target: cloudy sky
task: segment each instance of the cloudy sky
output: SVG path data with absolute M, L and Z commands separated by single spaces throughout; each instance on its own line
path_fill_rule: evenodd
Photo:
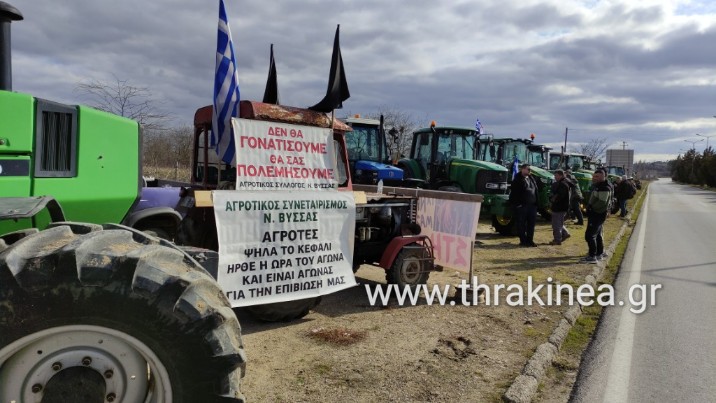
M 341 23 L 341 47 L 351 95 L 340 114 L 376 112 L 380 107 L 406 111 L 426 126 L 432 119 L 443 125 L 474 127 L 476 117 L 496 136 L 527 136 L 534 132 L 541 143 L 559 144 L 568 126 L 570 142 L 581 143 L 595 137 L 606 137 L 614 149 L 625 140 L 640 160 L 667 159 L 692 146 L 683 140 L 699 140 L 695 134 L 716 135 L 716 2 L 712 0 L 609 0 L 605 1 L 455 0 L 436 1 L 416 0 L 304 0 L 225 0 L 236 51 L 242 99 L 261 100 L 267 76 L 269 45 L 274 43 L 281 99 L 284 104 L 304 107 L 318 102 L 325 94 L 335 25 Z M 22 11 L 26 20 L 13 24 L 14 90 L 61 102 L 83 102 L 75 86 L 83 80 L 127 80 L 135 86 L 148 87 L 165 112 L 172 114 L 175 125 L 190 124 L 195 108 L 211 103 L 219 0 L 31 0 L 6 0 Z M 702 151 L 706 142 L 695 144 Z

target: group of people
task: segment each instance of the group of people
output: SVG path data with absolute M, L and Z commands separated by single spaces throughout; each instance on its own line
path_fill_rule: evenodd
M 636 188 L 624 177 L 617 179 L 615 186 L 609 183 L 605 169 L 597 169 L 593 175 L 589 197 L 585 204 L 587 223 L 585 238 L 588 248 L 588 255 L 579 261 L 585 263 L 595 263 L 606 257 L 602 233 L 603 225 L 613 205 L 619 209 L 621 218 L 627 214 L 626 203 L 636 192 Z M 570 171 L 555 170 L 550 196 L 553 239 L 549 245 L 560 245 L 571 236 L 565 225 L 568 214 L 573 214 L 576 225 L 583 225 L 584 220 L 581 205 L 584 199 L 577 180 L 572 176 Z M 510 201 L 515 211 L 516 225 L 521 247 L 534 247 L 538 245 L 533 241 L 538 207 L 538 198 L 544 184 L 530 174 L 530 164 L 522 164 L 518 175 L 514 177 L 511 186 Z M 612 210 L 612 214 L 617 212 Z

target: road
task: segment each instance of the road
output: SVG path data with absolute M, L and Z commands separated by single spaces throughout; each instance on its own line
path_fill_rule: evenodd
M 585 353 L 570 402 L 716 402 L 716 193 L 676 184 L 668 178 L 651 183 L 644 208 L 629 244 L 622 266 L 615 283 L 615 301 L 624 300 L 624 306 L 608 307 L 604 310 L 593 341 Z M 630 304 L 628 297 L 631 284 L 655 285 L 654 302 L 650 288 L 646 293 L 649 303 L 656 302 L 639 314 L 631 313 L 630 308 L 637 310 L 639 304 Z M 635 302 L 639 302 L 640 293 L 634 292 Z

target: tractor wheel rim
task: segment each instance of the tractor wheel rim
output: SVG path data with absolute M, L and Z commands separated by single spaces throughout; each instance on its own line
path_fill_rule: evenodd
M 497 222 L 501 225 L 504 226 L 509 224 L 511 220 L 511 217 L 501 216 L 500 215 L 496 216 L 496 218 Z
M 402 270 L 401 270 L 403 281 L 408 284 L 412 284 L 416 283 L 420 276 L 420 262 L 416 257 L 411 257 L 404 260 L 402 264 Z
M 106 401 L 144 402 L 148 403 L 172 401 L 171 383 L 167 369 L 151 349 L 141 341 L 126 333 L 108 327 L 85 325 L 70 325 L 45 329 L 26 336 L 0 349 L 0 385 L 4 385 L 0 393 L 0 401 L 5 402 L 18 401 L 23 402 L 40 401 L 44 388 L 53 376 L 64 369 L 75 367 L 83 367 L 95 370 L 104 377 L 106 388 Z

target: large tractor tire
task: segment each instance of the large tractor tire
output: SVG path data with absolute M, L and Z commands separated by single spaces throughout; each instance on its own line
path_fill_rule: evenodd
M 493 215 L 492 220 L 492 225 L 499 234 L 505 236 L 515 236 L 517 232 L 514 217 L 510 217 Z
M 60 223 L 51 228 L 16 240 L 0 253 L 0 401 L 85 402 L 244 402 L 239 387 L 246 366 L 238 321 L 221 289 L 197 262 L 169 243 L 122 226 Z
M 256 319 L 267 322 L 286 322 L 302 318 L 308 314 L 310 310 L 317 306 L 321 302 L 321 297 L 313 297 L 309 298 L 291 301 L 275 303 L 249 306 L 242 308 Z
M 423 260 L 424 252 L 417 244 L 410 244 L 403 248 L 394 261 L 390 269 L 386 270 L 386 281 L 390 284 L 395 284 L 402 288 L 406 285 L 411 287 L 426 283 L 429 277 L 429 271 L 427 271 L 427 261 Z

